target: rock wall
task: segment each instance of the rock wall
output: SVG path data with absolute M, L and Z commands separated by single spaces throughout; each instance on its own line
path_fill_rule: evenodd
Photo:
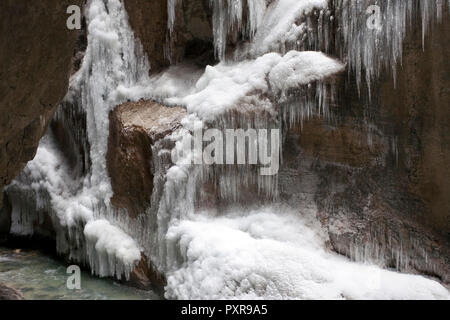
M 167 25 L 167 0 L 128 0 L 124 2 L 127 10 L 130 24 L 135 32 L 135 36 L 139 38 L 148 57 L 151 65 L 151 71 L 155 72 L 159 71 L 163 68 L 169 66 L 165 58 L 164 47 L 166 39 Z
M 380 81 L 379 95 L 381 110 L 381 118 L 384 122 L 393 121 L 394 133 L 398 135 L 399 157 L 399 168 L 407 174 L 408 190 L 423 201 L 424 209 L 424 214 L 420 217 L 423 223 L 433 226 L 447 236 L 450 236 L 450 96 L 450 62 L 448 58 L 450 54 L 450 20 L 448 15 L 444 15 L 443 24 L 436 27 L 426 40 L 423 51 L 420 26 L 416 26 L 405 43 L 402 68 L 395 86 L 392 80 Z
M 404 44 L 403 65 L 399 66 L 396 86 L 390 73 L 384 73 L 373 89 L 373 100 L 369 103 L 365 94 L 360 98 L 353 81 L 343 81 L 340 86 L 338 107 L 334 108 L 335 118 L 332 122 L 316 119 L 305 122 L 302 128 L 292 128 L 288 134 L 284 150 L 284 164 L 280 177 L 283 199 L 318 210 L 320 219 L 329 232 L 331 248 L 355 260 L 370 261 L 398 270 L 428 274 L 449 283 L 450 265 L 449 236 L 450 232 L 449 179 L 449 121 L 450 113 L 449 104 L 450 73 L 448 45 L 450 27 L 449 18 L 445 16 L 443 24 L 437 25 L 422 47 L 422 34 L 420 24 L 414 26 Z
M 72 59 L 77 42 L 78 30 L 70 31 L 66 26 L 66 21 L 69 16 L 66 12 L 68 5 L 82 5 L 84 0 L 59 0 L 43 1 L 21 0 L 1 0 L 0 5 L 0 41 L 2 45 L 0 49 L 0 114 L 0 204 L 2 197 L 2 188 L 14 178 L 34 156 L 40 139 L 45 132 L 48 124 L 61 100 L 67 92 L 68 82 L 72 66 Z
M 168 34 L 168 11 L 167 0 L 126 0 L 125 5 L 129 16 L 129 20 L 137 38 L 141 41 L 145 52 L 148 56 L 151 66 L 151 73 L 159 72 L 170 65 L 188 59 L 194 60 L 203 65 L 206 63 L 214 61 L 213 39 L 211 21 L 211 14 L 207 0 L 179 1 L 174 12 L 176 16 L 173 34 Z

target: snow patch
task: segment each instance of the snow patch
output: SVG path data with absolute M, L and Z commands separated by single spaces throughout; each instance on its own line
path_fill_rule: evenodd
M 277 53 L 268 53 L 256 59 L 235 63 L 229 63 L 223 62 L 214 67 L 208 66 L 203 75 L 195 85 L 195 92 L 182 98 L 168 98 L 167 103 L 185 105 L 189 113 L 196 113 L 201 119 L 210 120 L 233 108 L 238 108 L 243 99 L 254 96 L 267 94 L 271 95 L 285 93 L 290 89 L 316 81 L 321 81 L 343 70 L 344 66 L 339 62 L 319 52 L 302 52 L 292 51 L 283 56 Z M 270 104 L 268 108 L 274 108 Z

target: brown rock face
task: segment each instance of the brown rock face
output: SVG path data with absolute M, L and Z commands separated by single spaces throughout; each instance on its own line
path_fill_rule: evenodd
M 167 0 L 127 0 L 125 2 L 125 6 L 128 13 L 130 24 L 135 32 L 135 36 L 139 38 L 149 59 L 151 66 L 151 71 L 154 72 L 159 71 L 164 67 L 168 65 L 165 59 L 164 52 L 164 45 L 166 40 L 167 24 Z
M 68 6 L 76 4 L 82 5 L 84 0 L 61 0 L 43 1 L 21 0 L 1 0 L 0 5 L 0 41 L 2 45 L 0 49 L 0 108 L 0 204 L 2 194 L 1 189 L 13 179 L 34 156 L 39 142 L 57 106 L 66 93 L 71 69 L 71 62 L 78 35 L 78 30 L 70 31 L 66 26 L 66 21 L 69 16 L 66 12 Z
M 405 43 L 405 51 L 403 57 L 403 66 L 399 74 L 396 88 L 392 81 L 387 81 L 380 87 L 380 96 L 383 118 L 394 120 L 395 130 L 399 137 L 399 152 L 400 166 L 408 173 L 409 191 L 423 200 L 426 213 L 423 217 L 423 222 L 434 227 L 450 236 L 450 62 L 448 58 L 450 54 L 450 20 L 449 15 L 444 15 L 443 25 L 437 25 L 427 38 L 423 51 L 422 46 L 420 26 L 410 35 Z
M 168 13 L 167 0 L 128 0 L 124 2 L 128 13 L 130 23 L 135 33 L 136 37 L 140 39 L 145 52 L 148 56 L 151 66 L 152 73 L 161 71 L 164 68 L 169 66 L 170 62 L 175 63 L 185 59 L 190 59 L 198 61 L 203 65 L 214 60 L 212 42 L 213 41 L 211 19 L 210 11 L 208 1 L 203 0 L 179 1 L 175 12 L 176 16 L 174 30 L 173 34 L 169 36 L 168 31 Z
M 112 200 L 113 205 L 119 208 L 127 209 L 130 216 L 135 217 L 149 206 L 153 190 L 153 178 L 154 172 L 152 158 L 152 146 L 159 140 L 170 134 L 180 126 L 180 120 L 186 114 L 183 108 L 169 108 L 152 101 L 141 101 L 136 103 L 126 103 L 117 107 L 110 115 L 110 132 L 107 159 L 108 168 L 110 173 L 112 186 L 114 193 Z

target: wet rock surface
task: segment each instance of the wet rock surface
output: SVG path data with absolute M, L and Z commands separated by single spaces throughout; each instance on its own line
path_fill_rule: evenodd
M 421 199 L 424 207 L 424 213 L 421 222 L 430 225 L 441 232 L 450 239 L 450 116 L 450 63 L 448 58 L 450 54 L 450 18 L 445 14 L 442 25 L 436 25 L 426 40 L 424 48 L 422 46 L 420 26 L 417 26 L 405 41 L 402 67 L 399 72 L 396 86 L 390 78 L 380 82 L 379 97 L 381 110 L 380 117 L 384 123 L 391 121 L 394 132 L 398 137 L 398 168 L 407 176 L 408 192 Z
M 15 177 L 34 156 L 40 139 L 43 135 L 59 103 L 66 93 L 71 69 L 71 63 L 78 36 L 78 30 L 71 31 L 67 29 L 66 22 L 68 17 L 66 10 L 69 5 L 81 5 L 85 2 L 81 0 L 70 1 L 66 0 L 56 1 L 5 0 L 0 2 L 0 41 L 4 44 L 0 49 L 0 62 L 2 66 L 0 70 L 0 125 L 1 129 L 0 136 L 0 203 L 2 196 L 1 189 Z
M 24 298 L 21 292 L 13 288 L 9 287 L 5 285 L 0 284 L 0 300 L 24 300 Z
M 136 38 L 138 38 L 142 44 L 144 50 L 147 55 L 151 65 L 152 72 L 156 72 L 169 65 L 168 64 L 165 58 L 164 47 L 167 29 L 167 0 L 148 1 L 144 0 L 129 0 L 124 2 L 129 17 L 129 21 L 135 33 Z

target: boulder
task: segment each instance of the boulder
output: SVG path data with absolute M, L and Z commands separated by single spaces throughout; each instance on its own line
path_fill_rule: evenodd
M 153 152 L 153 147 L 160 142 L 164 148 L 171 149 L 174 145 L 167 137 L 181 126 L 181 119 L 187 114 L 184 109 L 177 107 L 168 107 L 153 101 L 140 101 L 135 103 L 129 102 L 116 107 L 110 114 L 110 132 L 108 145 L 107 162 L 108 168 L 111 178 L 111 183 L 114 194 L 111 200 L 113 205 L 133 219 L 144 213 L 149 209 L 154 191 L 154 180 L 155 170 Z M 140 288 L 150 288 L 162 291 L 166 283 L 165 277 L 154 268 L 145 255 L 142 255 L 142 259 L 132 273 L 129 283 Z M 169 162 L 166 167 L 171 167 Z M 160 150 L 160 145 L 156 150 Z
M 110 132 L 107 159 L 107 163 L 114 195 L 111 201 L 116 208 L 126 209 L 131 217 L 135 217 L 144 211 L 149 206 L 153 190 L 153 179 L 154 173 L 152 147 L 155 143 L 169 135 L 181 126 L 180 121 L 185 115 L 185 110 L 177 107 L 169 108 L 153 101 L 140 101 L 136 103 L 126 103 L 115 108 L 110 115 Z
M 446 13 L 443 17 L 443 23 L 435 26 L 426 39 L 424 49 L 422 45 L 421 30 L 420 26 L 416 26 L 405 42 L 402 66 L 399 71 L 396 85 L 391 78 L 382 82 L 379 91 L 382 121 L 390 120 L 398 137 L 399 159 L 399 167 L 404 171 L 408 178 L 408 191 L 423 201 L 425 213 L 422 217 L 422 223 L 430 225 L 448 237 L 450 233 L 450 97 L 450 48 L 448 44 L 450 40 L 450 17 Z
M 21 292 L 15 289 L 2 284 L 0 284 L 0 300 L 25 300 Z

